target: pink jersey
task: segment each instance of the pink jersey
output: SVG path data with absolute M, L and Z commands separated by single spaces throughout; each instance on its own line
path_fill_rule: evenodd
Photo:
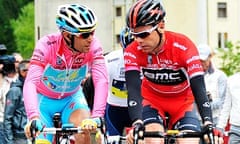
M 103 54 L 103 50 L 100 43 L 95 36 L 93 39 L 89 53 L 79 53 L 75 54 L 69 49 L 65 43 L 61 34 L 59 33 L 55 33 L 44 37 L 40 39 L 36 45 L 33 55 L 31 59 L 31 64 L 29 70 L 28 75 L 25 81 L 24 88 L 24 98 L 26 111 L 29 118 L 31 118 L 35 116 L 39 116 L 38 108 L 38 104 L 37 93 L 40 93 L 48 97 L 55 99 L 61 99 L 70 96 L 79 90 L 81 81 L 82 81 L 91 67 L 92 76 L 95 88 L 94 104 L 92 112 L 92 117 L 101 117 L 104 115 L 108 90 L 108 86 L 107 73 L 104 59 Z

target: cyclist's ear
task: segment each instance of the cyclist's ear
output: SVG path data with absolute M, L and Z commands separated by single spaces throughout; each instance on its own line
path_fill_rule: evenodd
M 67 33 L 69 32 L 64 31 L 63 30 L 62 35 L 66 41 L 67 39 L 69 42 L 71 38 L 71 34 Z

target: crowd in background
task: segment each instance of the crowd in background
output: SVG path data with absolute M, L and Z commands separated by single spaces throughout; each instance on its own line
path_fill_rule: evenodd
M 0 62 L 1 67 L 0 72 L 0 103 L 1 101 L 0 110 L 0 144 L 21 144 L 28 143 L 24 133 L 24 126 L 26 125 L 27 119 L 23 101 L 22 90 L 25 78 L 27 74 L 28 68 L 30 61 L 26 59 L 26 60 L 22 57 L 20 53 L 14 53 L 11 55 L 6 54 L 7 49 L 4 45 L 0 46 L 1 55 L 0 58 L 1 64 Z

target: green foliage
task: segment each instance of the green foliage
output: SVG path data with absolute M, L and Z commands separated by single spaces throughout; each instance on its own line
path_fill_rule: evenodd
M 227 48 L 223 49 L 220 49 L 220 54 L 221 54 L 220 58 L 222 59 L 221 65 L 220 66 L 223 71 L 229 76 L 237 72 L 240 72 L 240 42 L 237 42 L 235 45 L 231 42 L 227 42 Z
M 14 31 L 15 43 L 16 43 L 17 51 L 21 53 L 24 58 L 30 58 L 30 55 L 31 57 L 34 46 L 34 4 L 35 3 L 31 2 L 25 6 L 21 9 L 21 12 L 16 20 L 14 19 L 11 20 L 10 23 Z
M 10 54 L 17 51 L 16 48 L 16 46 L 14 42 L 13 30 L 11 26 L 10 25 L 10 19 L 15 18 L 13 19 L 17 18 L 21 8 L 25 5 L 30 2 L 34 2 L 34 0 L 0 0 L 0 11 L 1 15 L 0 20 L 0 28 L 1 26 L 0 33 L 1 37 L 0 38 L 0 44 L 5 44 L 7 47 L 9 55 Z

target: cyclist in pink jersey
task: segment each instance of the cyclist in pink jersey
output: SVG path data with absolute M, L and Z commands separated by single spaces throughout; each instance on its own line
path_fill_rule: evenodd
M 108 90 L 108 84 L 106 67 L 103 55 L 103 50 L 99 41 L 94 34 L 96 27 L 97 19 L 93 11 L 86 6 L 77 4 L 68 4 L 59 6 L 56 19 L 56 23 L 61 33 L 50 34 L 43 37 L 37 43 L 32 56 L 28 74 L 24 86 L 24 102 L 29 122 L 25 128 L 25 133 L 28 138 L 32 137 L 30 126 L 34 120 L 34 122 L 37 129 L 36 135 L 38 135 L 37 139 L 46 139 L 52 143 L 52 136 L 40 134 L 39 133 L 43 126 L 49 127 L 53 127 L 52 121 L 52 117 L 55 112 L 60 112 L 62 117 L 61 119 L 62 123 L 72 123 L 77 127 L 84 120 L 85 125 L 81 125 L 84 131 L 85 129 L 85 133 L 76 135 L 75 138 L 77 143 L 90 143 L 90 135 L 89 131 L 95 130 L 94 121 L 87 118 L 94 117 L 103 117 L 104 115 Z M 94 105 L 91 113 L 82 91 L 80 84 L 81 82 L 89 71 L 91 71 L 95 88 Z
M 124 52 L 125 70 L 126 81 L 128 93 L 128 107 L 130 116 L 135 130 L 158 131 L 164 132 L 165 129 L 176 129 L 182 131 L 200 131 L 200 126 L 201 126 L 193 106 L 195 100 L 204 125 L 212 127 L 212 113 L 208 98 L 207 98 L 203 75 L 204 74 L 196 47 L 190 39 L 183 35 L 175 32 L 165 31 L 160 22 L 164 19 L 165 11 L 160 0 L 139 0 L 130 8 L 127 17 L 126 22 L 131 31 L 131 34 L 135 37 L 135 41 L 128 45 Z M 187 143 L 191 140 L 191 143 L 199 143 L 199 139 L 189 138 L 184 139 L 178 139 L 178 143 Z M 133 130 L 127 135 L 127 140 L 129 144 L 133 143 Z M 214 129 L 216 136 L 215 140 L 222 144 L 222 138 L 218 139 L 220 132 Z M 145 143 L 154 143 L 156 139 L 147 138 Z M 169 125 L 166 125 L 166 115 L 169 119 Z M 143 78 L 140 82 L 140 73 L 142 72 Z M 158 140 L 163 141 L 163 139 L 159 139 Z M 141 102 L 141 97 L 143 98 Z

